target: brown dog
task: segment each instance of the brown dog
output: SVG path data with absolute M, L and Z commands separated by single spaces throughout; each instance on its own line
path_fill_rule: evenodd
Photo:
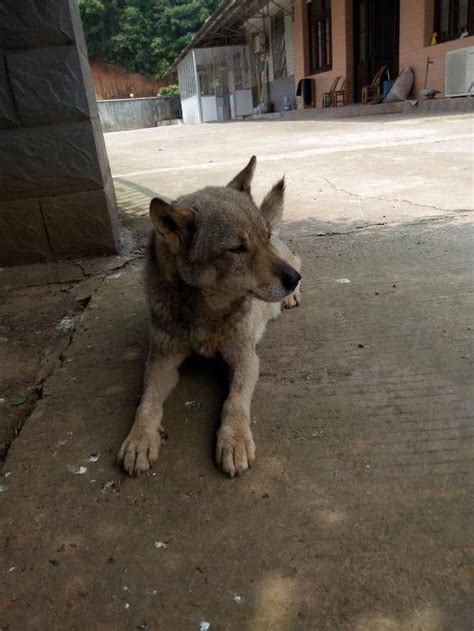
M 272 233 L 283 213 L 284 179 L 280 180 L 265 197 L 259 210 L 251 197 L 250 186 L 257 160 L 253 156 L 248 165 L 225 187 L 208 187 L 169 203 L 159 198 L 151 200 L 150 213 L 154 229 L 151 239 L 146 275 L 146 287 L 151 314 L 150 345 L 143 394 L 132 429 L 120 449 L 118 459 L 129 474 L 139 474 L 149 469 L 157 459 L 161 444 L 163 404 L 178 381 L 178 367 L 191 352 L 210 357 L 220 353 L 230 368 L 230 391 L 222 411 L 222 422 L 217 436 L 216 459 L 221 469 L 232 477 L 246 471 L 255 461 L 255 446 L 250 426 L 250 404 L 260 369 L 256 346 L 264 332 L 267 322 L 285 309 L 299 304 L 300 260 Z

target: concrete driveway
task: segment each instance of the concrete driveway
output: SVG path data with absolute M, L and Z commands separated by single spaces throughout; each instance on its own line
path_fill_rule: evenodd
M 376 225 L 411 222 L 424 217 L 439 217 L 471 209 L 473 205 L 473 146 L 474 116 L 464 115 L 413 117 L 386 116 L 327 121 L 277 121 L 168 127 L 106 134 L 107 147 L 120 200 L 126 209 L 144 213 L 150 192 L 172 197 L 205 185 L 223 185 L 254 153 L 259 159 L 254 191 L 255 197 L 259 200 L 275 180 L 285 173 L 287 180 L 286 232 L 293 235 L 344 230 Z
M 261 374 L 252 406 L 257 466 L 240 479 L 228 480 L 212 465 L 213 439 L 225 390 L 221 366 L 197 361 L 184 367 L 180 384 L 164 410 L 169 439 L 153 472 L 139 479 L 127 479 L 113 461 L 138 403 L 145 354 L 147 313 L 140 286 L 140 255 L 106 278 L 86 308 L 57 369 L 44 383 L 43 396 L 10 450 L 1 481 L 0 514 L 3 549 L 1 562 L 0 627 L 11 629 L 151 629 L 391 631 L 469 631 L 472 627 L 472 507 L 474 412 L 473 363 L 473 117 L 393 117 L 316 122 L 280 121 L 165 128 L 108 134 L 106 140 L 125 225 L 139 252 L 147 226 L 147 205 L 153 192 L 172 197 L 203 185 L 226 183 L 253 153 L 259 157 L 254 193 L 259 200 L 273 181 L 286 172 L 288 187 L 285 235 L 304 261 L 303 304 L 271 325 L 260 348 Z

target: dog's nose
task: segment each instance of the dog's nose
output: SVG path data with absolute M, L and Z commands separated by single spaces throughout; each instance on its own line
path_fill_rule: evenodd
M 281 282 L 285 289 L 289 291 L 293 291 L 297 286 L 301 279 L 301 275 L 294 269 L 289 266 L 281 275 Z

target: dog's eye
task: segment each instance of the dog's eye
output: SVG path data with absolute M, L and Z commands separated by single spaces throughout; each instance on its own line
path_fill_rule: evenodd
M 245 245 L 241 244 L 242 245 L 235 246 L 231 248 L 228 249 L 228 252 L 233 253 L 237 253 L 235 254 L 247 252 L 247 248 Z

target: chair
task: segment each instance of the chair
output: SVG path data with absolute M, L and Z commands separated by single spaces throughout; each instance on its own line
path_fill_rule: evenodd
M 331 107 L 333 104 L 333 97 L 335 92 L 337 88 L 337 86 L 341 78 L 341 76 L 337 76 L 334 80 L 329 92 L 324 93 L 322 97 L 322 106 L 323 108 L 327 107 Z
M 381 84 L 383 76 L 387 70 L 388 66 L 384 65 L 379 68 L 376 74 L 373 79 L 371 84 L 362 88 L 362 104 L 367 104 L 371 102 L 377 103 L 381 96 Z
M 339 89 L 336 89 L 333 94 L 333 100 L 332 105 L 338 108 L 340 101 L 343 106 L 347 105 L 347 76 L 343 81 Z

